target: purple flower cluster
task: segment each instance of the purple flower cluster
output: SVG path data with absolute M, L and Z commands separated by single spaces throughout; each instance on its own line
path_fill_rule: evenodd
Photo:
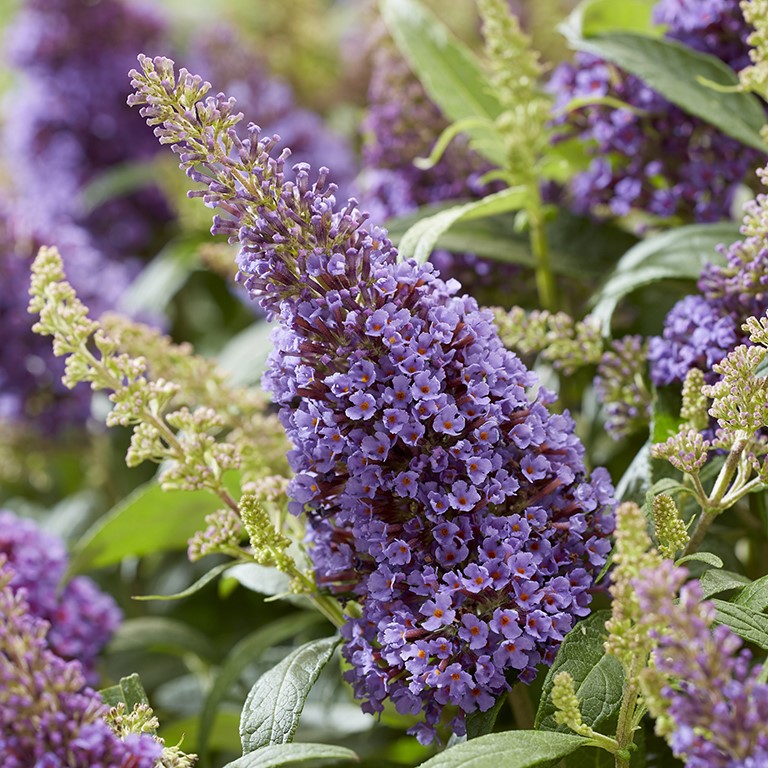
M 18 575 L 17 567 L 29 569 L 33 553 L 31 549 L 18 558 L 14 566 L 4 560 L 0 547 L 0 752 L 3 768 L 154 768 L 162 752 L 162 745 L 149 735 L 131 734 L 121 741 L 102 718 L 108 710 L 96 692 L 88 687 L 79 662 L 64 660 L 49 647 L 48 625 L 27 602 L 27 579 Z
M 32 521 L 18 518 L 11 512 L 0 510 L 0 554 L 14 571 L 10 584 L 14 590 L 22 589 L 29 612 L 49 625 L 46 641 L 53 653 L 65 660 L 77 660 L 82 672 L 91 683 L 98 679 L 95 670 L 95 660 L 120 623 L 122 615 L 112 598 L 99 590 L 95 583 L 87 577 L 77 577 L 61 585 L 68 561 L 63 543 L 56 537 L 43 531 Z
M 565 633 L 589 611 L 590 588 L 607 555 L 613 523 L 612 484 L 601 469 L 588 480 L 571 418 L 548 411 L 552 397 L 512 352 L 504 349 L 489 312 L 481 311 L 455 280 L 441 281 L 432 265 L 401 261 L 384 232 L 363 226 L 366 218 L 352 201 L 338 208 L 324 168 L 313 183 L 306 165 L 295 166 L 293 181 L 284 177 L 286 153 L 273 157 L 274 139 L 259 139 L 258 128 L 250 125 L 248 139 L 227 133 L 237 149 L 237 161 L 216 163 L 200 141 L 216 124 L 233 124 L 234 101 L 218 96 L 193 113 L 172 97 L 174 76 L 168 60 L 141 58 L 144 74 L 134 73 L 137 95 L 132 99 L 179 155 L 189 177 L 206 184 L 205 201 L 225 213 L 214 218 L 214 230 L 241 244 L 238 264 L 249 292 L 279 324 L 265 384 L 280 405 L 280 417 L 295 447 L 288 456 L 296 475 L 291 484 L 292 510 L 307 515 L 310 549 L 318 583 L 345 600 L 357 600 L 362 614 L 344 625 L 344 655 L 351 666 L 347 676 L 368 712 L 379 712 L 388 697 L 401 713 L 425 713 L 425 722 L 414 728 L 420 740 L 431 741 L 445 706 L 450 706 L 454 730 L 462 731 L 465 713 L 488 709 L 513 679 L 532 680 L 537 664 L 550 662 Z M 199 93 L 200 82 L 181 70 L 176 93 Z
M 705 372 L 708 383 L 714 383 L 719 376 L 711 372 L 711 367 L 722 359 L 737 346 L 750 341 L 740 328 L 749 316 L 762 317 L 768 310 L 768 250 L 762 237 L 754 234 L 732 244 L 724 254 L 727 262 L 723 265 L 707 264 L 698 283 L 700 294 L 686 297 L 676 304 L 666 317 L 663 335 L 650 339 L 649 352 L 652 380 L 659 386 L 683 381 L 690 368 L 699 368 Z
M 728 218 L 736 188 L 759 163 L 762 155 L 671 104 L 637 78 L 592 55 L 578 53 L 574 63 L 558 66 L 548 85 L 555 98 L 555 109 L 561 109 L 574 99 L 611 97 L 622 101 L 635 109 L 593 105 L 573 110 L 554 121 L 561 129 L 557 139 L 577 137 L 584 142 L 592 159 L 587 169 L 574 177 L 567 190 L 570 207 L 578 213 L 621 216 L 638 209 L 663 218 L 676 217 L 703 222 Z M 704 2 L 685 0 L 662 0 L 654 10 L 656 21 L 669 24 L 666 36 L 718 58 L 737 69 L 748 63 L 747 36 L 750 30 L 734 0 L 708 0 Z
M 129 89 L 126 75 L 138 50 L 147 45 L 159 43 L 165 26 L 151 9 L 119 0 L 25 0 L 21 12 L 8 32 L 10 61 L 22 76 L 5 112 L 4 157 L 14 182 L 19 206 L 34 232 L 57 232 L 60 223 L 83 225 L 96 248 L 108 258 L 126 259 L 149 251 L 161 228 L 169 221 L 170 213 L 158 190 L 150 189 L 118 196 L 91 209 L 83 197 L 83 189 L 108 169 L 149 159 L 158 151 L 150 131 L 124 104 Z
M 743 647 L 743 641 L 724 625 L 714 627 L 715 609 L 711 603 L 703 602 L 698 582 L 683 585 L 688 572 L 666 559 L 660 568 L 645 573 L 635 584 L 641 609 L 651 625 L 665 628 L 657 633 L 658 646 L 653 655 L 655 668 L 650 679 L 660 680 L 661 684 L 652 686 L 664 710 L 665 734 L 676 756 L 683 758 L 688 768 L 754 768 L 768 764 L 768 684 L 759 681 L 761 667 L 751 668 L 751 652 Z

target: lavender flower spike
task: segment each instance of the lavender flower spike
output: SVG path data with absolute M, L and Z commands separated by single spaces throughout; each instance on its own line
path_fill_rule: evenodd
M 751 655 L 740 639 L 726 625 L 714 626 L 715 608 L 711 603 L 701 601 L 701 589 L 697 582 L 683 585 L 688 573 L 667 559 L 657 568 L 646 571 L 634 582 L 644 619 L 645 628 L 656 635 L 658 646 L 653 655 L 654 663 L 641 677 L 647 706 L 657 720 L 657 731 L 668 740 L 676 756 L 681 757 L 689 768 L 754 768 L 768 764 L 768 684 L 760 681 L 761 667 L 750 668 Z
M 124 741 L 117 737 L 103 719 L 108 710 L 96 692 L 86 687 L 81 666 L 77 661 L 66 662 L 49 649 L 46 639 L 49 624 L 30 613 L 23 591 L 12 588 L 15 573 L 0 555 L 0 752 L 3 768 L 28 768 L 33 765 L 48 768 L 94 768 L 98 766 L 113 768 L 153 768 L 162 752 L 162 745 L 149 735 L 127 735 Z
M 318 584 L 361 608 L 343 627 L 349 680 L 367 712 L 380 712 L 389 698 L 400 713 L 426 715 L 412 731 L 423 741 L 432 741 L 446 706 L 455 732 L 463 732 L 465 713 L 488 709 L 515 679 L 532 680 L 538 664 L 551 662 L 562 638 L 589 609 L 591 585 L 606 559 L 613 522 L 612 487 L 603 469 L 587 478 L 571 417 L 548 412 L 553 397 L 501 342 L 490 314 L 460 292 L 458 282 L 441 280 L 432 265 L 401 261 L 383 231 L 363 226 L 366 217 L 351 200 L 339 209 L 323 168 L 312 183 L 307 165 L 295 166 L 295 181 L 284 177 L 286 150 L 276 159 L 271 153 L 278 139 L 261 139 L 254 125 L 244 140 L 237 135 L 235 104 L 221 95 L 203 100 L 207 86 L 182 69 L 176 77 L 170 60 L 141 58 L 143 73 L 134 72 L 135 97 L 163 143 L 172 144 L 190 178 L 205 183 L 204 201 L 220 210 L 213 229 L 240 243 L 238 263 L 247 289 L 279 323 L 266 383 L 280 407 L 280 418 L 295 448 L 288 455 L 296 475 L 289 488 L 293 511 L 307 515 L 309 544 Z

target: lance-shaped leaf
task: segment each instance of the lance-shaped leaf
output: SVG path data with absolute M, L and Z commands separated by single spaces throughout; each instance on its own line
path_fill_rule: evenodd
M 307 643 L 293 652 L 272 669 L 260 677 L 249 693 L 241 716 L 240 733 L 244 755 L 267 745 L 288 743 L 292 741 L 306 698 L 321 672 L 332 656 L 340 640 L 336 636 Z
M 340 761 L 359 762 L 359 758 L 352 750 L 342 747 L 322 744 L 302 743 L 295 743 L 276 746 L 267 746 L 247 754 L 228 764 L 223 768 L 279 768 L 283 766 L 292 766 L 311 761 L 313 766 L 318 766 L 324 764 L 335 765 Z

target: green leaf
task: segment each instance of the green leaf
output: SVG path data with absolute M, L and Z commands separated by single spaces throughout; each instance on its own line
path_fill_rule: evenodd
M 475 124 L 466 130 L 472 147 L 498 167 L 505 165 L 506 155 L 503 141 L 492 125 L 501 112 L 501 106 L 490 90 L 482 67 L 472 52 L 436 17 L 417 0 L 378 0 L 382 15 L 396 44 L 423 85 L 428 95 L 438 106 L 448 120 L 453 122 L 473 118 L 482 118 L 486 125 Z
M 688 562 L 702 562 L 711 566 L 716 569 L 722 569 L 724 564 L 721 558 L 709 552 L 699 552 L 684 556 L 676 561 L 675 565 L 678 566 Z
M 164 311 L 178 291 L 182 288 L 191 273 L 200 267 L 199 247 L 210 240 L 200 234 L 186 234 L 178 237 L 170 241 L 141 272 L 121 298 L 119 307 L 121 311 L 131 314 L 142 312 L 158 313 Z
M 564 733 L 537 731 L 525 731 L 521 730 L 492 734 L 469 741 L 450 748 L 421 764 L 418 768 L 502 768 L 530 768 L 547 765 L 572 753 L 590 742 L 583 737 Z
M 592 314 L 601 321 L 604 333 L 609 334 L 612 315 L 620 300 L 640 287 L 665 279 L 682 279 L 697 280 L 706 263 L 723 264 L 723 257 L 715 250 L 719 244 L 731 242 L 739 238 L 739 226 L 732 222 L 691 225 L 677 228 L 651 237 L 637 244 L 626 253 L 595 297 L 595 305 Z
M 153 553 L 186 549 L 189 538 L 204 526 L 204 518 L 218 509 L 222 504 L 212 493 L 205 491 L 163 491 L 155 480 L 141 486 L 120 502 L 84 534 L 75 547 L 69 569 L 70 575 L 119 563 L 125 556 L 139 557 Z M 234 489 L 239 486 L 237 473 L 230 473 L 227 485 Z
M 267 359 L 273 347 L 271 337 L 273 326 L 265 321 L 259 321 L 249 326 L 231 338 L 218 355 L 218 363 L 221 368 L 228 373 L 230 383 L 237 386 L 246 386 L 259 383 L 262 375 L 266 367 Z
M 762 613 L 768 609 L 768 576 L 764 576 L 746 585 L 744 589 L 731 601 L 735 604 L 743 606 L 759 613 Z
M 556 709 L 551 699 L 554 678 L 560 671 L 566 671 L 573 677 L 575 690 L 580 703 L 584 722 L 596 729 L 611 718 L 618 711 L 623 693 L 624 677 L 620 662 L 616 658 L 605 653 L 604 644 L 606 638 L 605 623 L 610 615 L 610 611 L 599 611 L 577 625 L 566 636 L 545 679 L 534 727 L 549 731 L 568 731 L 566 727 L 557 724 L 554 717 Z
M 155 616 L 126 619 L 118 629 L 108 647 L 111 654 L 136 650 L 162 652 L 181 656 L 188 653 L 192 653 L 203 659 L 213 659 L 216 654 L 215 647 L 205 634 L 182 622 L 171 618 Z
M 358 756 L 350 749 L 331 745 L 304 743 L 293 743 L 264 747 L 249 753 L 228 764 L 223 768 L 275 768 L 306 763 L 310 761 L 314 764 L 323 764 L 329 761 L 336 762 L 340 761 L 359 762 Z
M 745 607 L 714 598 L 712 602 L 716 608 L 716 621 L 721 624 L 727 624 L 738 636 L 768 651 L 768 616 Z
M 551 253 L 552 268 L 556 273 L 586 281 L 601 278 L 615 265 L 619 257 L 638 241 L 635 237 L 610 224 L 598 225 L 588 219 L 561 211 L 556 218 L 545 225 Z M 514 218 L 506 214 L 479 219 L 459 220 L 439 236 L 436 247 L 459 253 L 466 252 L 507 263 L 513 263 L 528 267 L 535 267 L 535 261 L 530 249 L 528 234 L 515 231 Z M 454 207 L 454 202 L 424 207 L 409 215 L 387 221 L 390 238 L 398 245 L 406 231 L 423 219 Z
M 111 707 L 114 707 L 121 703 L 125 704 L 127 710 L 132 711 L 135 706 L 143 704 L 148 705 L 149 701 L 138 674 L 135 673 L 129 676 L 121 678 L 117 685 L 100 690 L 99 693 L 104 703 Z
M 291 583 L 289 577 L 275 568 L 252 563 L 235 564 L 227 573 L 226 578 L 234 580 L 246 589 L 268 597 L 281 600 L 303 608 L 310 608 L 316 611 L 316 606 L 307 596 L 291 592 Z
M 714 90 L 700 80 L 710 81 L 718 86 L 738 85 L 738 78 L 735 72 L 717 57 L 695 51 L 678 42 L 630 32 L 618 32 L 586 38 L 573 38 L 569 41 L 574 47 L 610 61 L 636 76 L 677 106 L 711 124 L 750 147 L 765 153 L 768 149 L 759 133 L 765 122 L 765 113 L 759 99 L 751 93 Z
M 448 230 L 458 221 L 483 218 L 523 207 L 528 193 L 524 187 L 512 187 L 493 194 L 479 200 L 449 208 L 429 217 L 420 220 L 403 235 L 399 243 L 399 252 L 402 259 L 412 258 L 421 263 L 425 262 L 428 258 L 441 235 Z
M 196 593 L 222 573 L 231 568 L 235 567 L 235 563 L 231 562 L 227 562 L 214 567 L 208 571 L 189 587 L 180 592 L 168 595 L 142 595 L 132 596 L 132 600 L 143 601 L 168 601 L 182 599 Z
M 734 589 L 740 589 L 751 582 L 748 578 L 740 574 L 731 571 L 715 569 L 716 570 L 708 570 L 699 578 L 703 598 L 706 599 L 718 593 Z
M 630 31 L 653 35 L 659 35 L 663 32 L 661 27 L 654 26 L 652 18 L 652 10 L 655 0 L 623 0 L 619 3 L 614 0 L 588 0 L 579 4 L 565 21 L 558 26 L 559 31 L 572 43 L 576 43 L 582 39 L 609 32 Z
M 246 700 L 241 719 L 240 732 L 244 754 L 271 744 L 284 744 L 292 741 L 307 696 L 322 670 L 333 654 L 340 640 L 336 637 L 330 637 L 308 643 L 300 647 L 272 669 L 260 677 L 251 690 Z
M 248 635 L 233 648 L 218 671 L 212 687 L 208 693 L 200 717 L 199 740 L 198 750 L 202 753 L 206 752 L 208 740 L 213 726 L 217 709 L 226 695 L 242 674 L 245 668 L 259 658 L 266 650 L 300 634 L 306 629 L 321 621 L 319 614 L 295 613 L 270 623 Z
M 498 696 L 493 706 L 485 712 L 477 711 L 470 713 L 466 716 L 466 737 L 468 740 L 477 738 L 492 732 L 496 722 L 499 713 L 507 699 L 507 692 Z

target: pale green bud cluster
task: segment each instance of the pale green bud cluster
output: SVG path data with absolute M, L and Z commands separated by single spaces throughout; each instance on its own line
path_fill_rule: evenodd
M 180 746 L 166 747 L 163 739 L 155 735 L 160 724 L 151 707 L 146 704 L 136 704 L 131 712 L 127 712 L 124 702 L 119 704 L 111 708 L 105 717 L 105 721 L 118 736 L 123 739 L 130 734 L 150 734 L 163 745 L 163 750 L 155 768 L 191 768 L 197 763 L 197 755 L 182 752 Z
M 501 339 L 505 346 L 525 356 L 537 354 L 568 376 L 581 367 L 599 364 L 603 351 L 603 343 L 599 323 L 589 315 L 581 321 L 576 321 L 564 312 L 551 313 L 545 310 L 526 311 L 518 306 L 508 311 L 497 308 L 493 310 Z
M 660 553 L 667 558 L 674 558 L 677 551 L 684 549 L 690 538 L 685 525 L 673 498 L 666 494 L 660 494 L 653 499 L 652 510 L 654 527 Z
M 682 389 L 682 405 L 680 414 L 686 425 L 695 430 L 701 431 L 707 428 L 709 424 L 708 408 L 709 404 L 708 398 L 704 395 L 702 390 L 705 385 L 704 372 L 697 368 L 691 368 L 686 375 Z
M 225 554 L 232 557 L 239 558 L 244 554 L 241 545 L 245 535 L 239 514 L 227 507 L 205 516 L 205 528 L 195 533 L 188 543 L 188 558 L 192 563 L 210 554 Z
M 741 345 L 734 350 L 712 368 L 722 377 L 716 384 L 703 387 L 702 393 L 713 400 L 710 412 L 718 421 L 722 429 L 732 434 L 742 432 L 753 434 L 768 424 L 768 379 L 754 376 L 754 372 L 765 356 L 767 350 L 761 346 L 751 346 Z
M 565 725 L 575 732 L 581 735 L 587 735 L 584 731 L 589 729 L 583 722 L 578 699 L 575 691 L 573 678 L 568 672 L 562 671 L 555 676 L 551 693 L 551 699 L 556 708 L 555 719 L 558 724 Z
M 610 589 L 612 597 L 612 617 L 605 623 L 609 635 L 605 644 L 606 652 L 616 656 L 622 663 L 628 676 L 632 676 L 631 670 L 635 669 L 637 659 L 644 659 L 651 650 L 652 642 L 646 630 L 638 628 L 642 616 L 639 603 L 632 582 L 644 569 L 654 569 L 661 564 L 662 558 L 654 548 L 647 530 L 646 518 L 639 506 L 632 502 L 625 502 L 618 507 L 616 514 L 616 541 L 613 558 L 615 566 L 613 573 L 613 583 Z
M 496 129 L 504 137 L 507 153 L 506 169 L 511 185 L 528 183 L 535 171 L 537 161 L 549 143 L 548 122 L 551 116 L 551 100 L 538 86 L 543 69 L 538 52 L 532 49 L 530 39 L 521 30 L 517 18 L 510 14 L 507 0 L 476 0 L 482 20 L 488 71 L 491 86 L 502 107 L 502 114 L 496 119 Z
M 755 29 L 746 40 L 751 47 L 749 54 L 753 65 L 747 67 L 739 73 L 740 84 L 742 89 L 754 92 L 764 99 L 768 99 L 768 0 L 743 0 L 740 4 L 745 20 Z
M 252 550 L 252 559 L 259 564 L 274 566 L 279 570 L 290 575 L 296 574 L 296 563 L 287 551 L 291 544 L 291 539 L 284 535 L 273 523 L 268 512 L 264 507 L 259 497 L 254 494 L 246 493 L 241 497 L 239 506 L 243 524 L 248 534 Z
M 706 462 L 712 444 L 704 438 L 700 432 L 682 425 L 680 430 L 669 438 L 663 443 L 654 444 L 651 449 L 651 457 L 668 460 L 677 469 L 687 474 L 698 474 Z

